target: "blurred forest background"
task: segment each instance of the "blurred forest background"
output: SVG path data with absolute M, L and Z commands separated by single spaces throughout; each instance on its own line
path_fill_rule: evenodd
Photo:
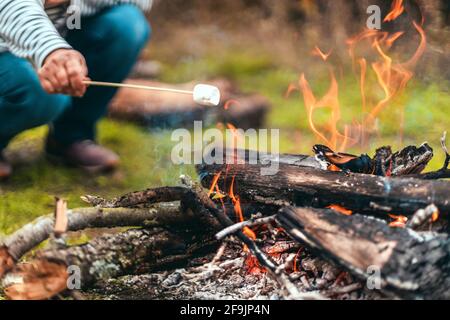
M 257 92 L 267 97 L 273 105 L 265 127 L 281 129 L 281 152 L 310 154 L 312 145 L 318 142 L 308 125 L 303 99 L 298 92 L 286 98 L 285 93 L 290 84 L 297 83 L 301 73 L 305 73 L 314 92 L 320 97 L 330 86 L 329 71 L 331 67 L 336 73 L 339 86 L 339 97 L 343 121 L 350 121 L 361 112 L 358 76 L 353 71 L 346 40 L 365 29 L 368 5 L 377 4 L 381 7 L 383 17 L 390 11 L 392 0 L 158 0 L 149 17 L 153 30 L 152 40 L 142 58 L 159 61 L 162 67 L 158 80 L 173 83 L 221 78 L 230 79 L 245 92 Z M 49 165 L 42 154 L 42 144 L 47 128 L 39 128 L 26 133 L 17 138 L 8 151 L 16 163 L 16 173 L 10 181 L 0 184 L 0 233 L 7 233 L 35 217 L 52 211 L 54 195 L 68 198 L 70 207 L 82 206 L 79 196 L 86 194 L 97 194 L 108 197 L 135 190 L 160 185 L 176 184 L 180 174 L 196 175 L 191 166 L 174 166 L 169 159 L 173 144 L 170 140 L 171 131 L 157 131 L 122 121 L 107 119 L 100 124 L 100 141 L 118 152 L 122 157 L 122 169 L 112 175 L 90 176 L 73 169 Z M 355 145 L 349 152 L 372 154 L 376 147 L 387 143 L 397 149 L 408 144 L 418 145 L 425 141 L 431 143 L 436 155 L 429 169 L 440 167 L 443 159 L 439 145 L 442 132 L 450 129 L 450 95 L 449 91 L 450 69 L 450 0 L 405 0 L 406 11 L 395 22 L 383 23 L 383 29 L 392 32 L 401 30 L 406 32 L 391 50 L 396 59 L 409 58 L 417 48 L 420 40 L 411 20 L 421 21 L 424 17 L 424 27 L 427 37 L 427 47 L 415 70 L 415 75 L 405 91 L 394 99 L 380 116 L 378 138 L 363 149 Z M 326 64 L 311 53 L 316 45 L 324 52 L 332 52 Z M 400 138 L 398 117 L 404 108 L 404 133 Z M 379 88 L 370 93 L 369 99 L 377 99 L 382 95 Z M 319 113 L 319 117 L 326 119 L 329 115 Z

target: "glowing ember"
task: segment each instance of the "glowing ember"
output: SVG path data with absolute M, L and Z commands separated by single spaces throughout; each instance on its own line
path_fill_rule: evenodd
M 396 227 L 403 228 L 405 227 L 408 220 L 408 218 L 404 216 L 398 215 L 389 214 L 389 217 L 395 220 L 389 223 L 389 226 L 392 227 Z
M 350 216 L 354 213 L 350 210 L 336 204 L 334 204 L 327 207 L 328 208 L 334 210 L 344 215 Z
M 296 254 L 293 261 L 293 272 L 298 272 L 299 270 L 298 265 L 300 264 L 299 259 L 299 257 L 302 251 L 302 249 L 299 249 Z
M 434 212 L 433 213 L 431 217 L 431 222 L 433 222 L 433 223 L 437 221 L 439 218 L 439 216 L 440 214 L 438 210 Z
M 245 261 L 244 266 L 245 264 L 245 270 L 250 274 L 261 274 L 266 272 L 265 268 L 261 267 L 256 257 L 250 254 L 248 254 Z

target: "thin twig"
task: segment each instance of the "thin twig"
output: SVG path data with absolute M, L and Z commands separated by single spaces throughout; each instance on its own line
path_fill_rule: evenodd
M 267 224 L 273 222 L 275 219 L 275 215 L 270 216 L 257 219 L 252 219 L 238 223 L 237 223 L 226 228 L 216 234 L 216 239 L 220 240 L 224 239 L 226 237 L 236 233 L 237 231 L 241 230 L 245 227 L 251 227 L 259 225 Z

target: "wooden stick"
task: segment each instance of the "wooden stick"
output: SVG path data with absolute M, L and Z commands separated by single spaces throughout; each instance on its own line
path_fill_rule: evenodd
M 92 86 L 113 87 L 119 88 L 123 88 L 138 89 L 147 90 L 158 91 L 175 93 L 182 94 L 192 95 L 194 91 L 176 89 L 168 88 L 157 87 L 141 85 L 129 84 L 122 83 L 102 82 L 96 81 L 84 80 L 83 83 Z

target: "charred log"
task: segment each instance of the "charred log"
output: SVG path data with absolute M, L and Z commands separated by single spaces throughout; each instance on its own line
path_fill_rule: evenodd
M 256 164 L 250 164 L 248 160 L 242 160 L 244 164 L 214 165 L 202 165 L 197 167 L 203 187 L 209 188 L 215 176 L 220 172 L 227 173 L 220 175 L 217 184 L 222 190 L 228 190 L 234 180 L 234 192 L 239 195 L 243 203 L 259 203 L 281 207 L 287 203 L 298 206 L 326 207 L 333 204 L 337 204 L 348 209 L 371 214 L 381 212 L 373 208 L 385 207 L 388 211 L 408 216 L 413 214 L 418 210 L 424 208 L 433 203 L 437 206 L 442 215 L 447 215 L 450 211 L 450 183 L 446 181 L 431 181 L 415 178 L 395 177 L 379 177 L 374 175 L 336 172 L 318 169 L 314 167 L 317 163 L 309 157 L 303 156 L 297 156 L 298 161 L 292 161 L 293 156 L 279 155 L 279 159 L 272 159 Z M 268 164 L 277 170 L 272 175 L 263 175 L 262 172 L 267 171 Z M 381 211 L 384 216 L 386 211 Z
M 428 237 L 407 229 L 390 228 L 384 221 L 359 215 L 345 216 L 338 214 L 331 210 L 323 210 L 304 208 L 284 208 L 279 213 L 276 219 L 292 238 L 307 245 L 325 258 L 331 260 L 362 279 L 370 282 L 375 272 L 380 272 L 379 289 L 401 298 L 426 299 L 450 299 L 450 239 L 446 236 L 432 236 Z M 372 285 L 377 286 L 376 280 Z

